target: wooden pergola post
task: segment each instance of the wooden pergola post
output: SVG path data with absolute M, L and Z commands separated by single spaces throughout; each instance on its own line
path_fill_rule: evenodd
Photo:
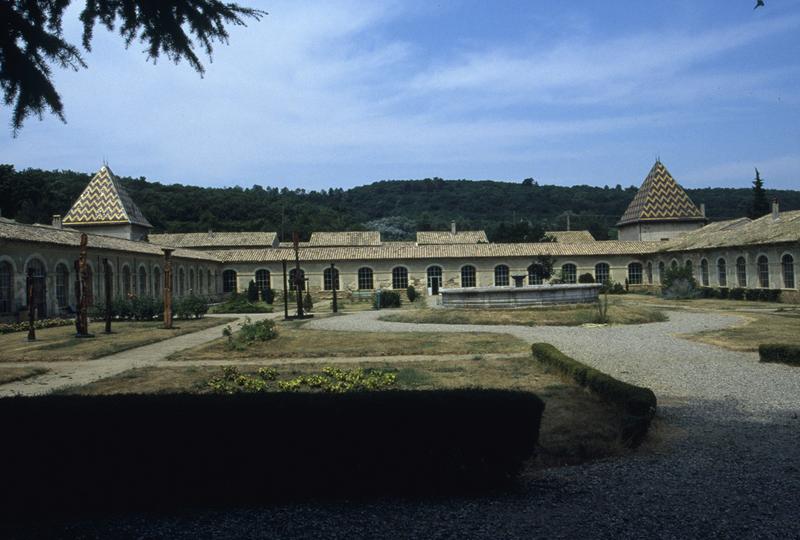
M 76 337 L 93 337 L 88 331 L 88 316 L 89 292 L 91 285 L 89 282 L 88 273 L 87 253 L 88 247 L 88 238 L 86 234 L 82 233 L 80 239 L 80 252 L 76 267 L 78 275 L 78 291 L 76 291 L 77 303 L 76 325 L 77 331 Z
M 172 276 L 171 255 L 174 250 L 169 248 L 162 248 L 165 257 L 164 262 L 164 310 L 163 314 L 164 322 L 164 329 L 172 329 Z

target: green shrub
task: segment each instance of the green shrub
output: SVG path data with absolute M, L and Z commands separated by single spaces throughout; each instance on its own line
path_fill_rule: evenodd
M 624 413 L 622 429 L 622 436 L 624 441 L 631 446 L 637 446 L 643 439 L 655 414 L 657 406 L 656 396 L 650 389 L 633 385 L 616 379 L 565 355 L 548 343 L 537 343 L 532 345 L 533 357 L 544 365 L 551 367 L 570 377 L 577 383 L 600 395 L 605 399 L 621 407 Z
M 698 290 L 698 283 L 694 277 L 692 268 L 684 265 L 666 267 L 661 281 L 662 287 L 662 296 L 671 299 L 685 299 L 694 298 L 702 294 Z
M 601 293 L 614 294 L 625 294 L 627 291 L 624 286 L 624 285 L 618 282 L 614 282 L 609 279 L 602 284 Z
M 278 337 L 278 331 L 274 321 L 270 319 L 265 319 L 260 321 L 252 322 L 250 318 L 246 317 L 244 322 L 238 332 L 234 332 L 230 325 L 226 326 L 222 332 L 223 336 L 227 338 L 226 347 L 232 350 L 244 350 L 253 343 L 258 341 L 262 342 L 271 340 Z
M 373 304 L 375 309 L 392 308 L 401 307 L 401 301 L 400 294 L 394 291 L 378 290 L 373 297 Z
M 590 284 L 595 282 L 595 280 L 592 274 L 587 272 L 580 275 L 579 275 L 578 279 L 578 283 Z
M 213 306 L 212 312 L 217 314 L 238 313 L 272 313 L 272 307 L 264 304 L 250 302 L 246 296 L 241 294 L 234 294 L 227 300 L 219 304 Z
M 766 302 L 780 302 L 781 291 L 780 289 L 760 289 L 759 300 Z
M 761 297 L 761 291 L 758 289 L 746 289 L 744 293 L 744 299 L 750 301 L 758 301 Z
M 800 366 L 800 346 L 787 344 L 762 344 L 758 346 L 760 362 L 774 362 L 787 364 L 791 365 Z
M 270 288 L 266 288 L 261 290 L 261 298 L 266 304 L 273 305 L 276 294 L 274 289 Z
M 743 300 L 745 296 L 745 289 L 743 288 L 737 288 L 739 287 L 730 289 L 730 291 L 729 298 L 733 300 Z
M 188 319 L 193 317 L 200 318 L 207 313 L 209 307 L 208 300 L 200 296 L 190 295 L 177 299 L 174 303 L 174 310 L 177 318 L 184 319 Z
M 419 295 L 418 294 L 414 286 L 410 284 L 406 291 L 406 294 L 409 301 L 413 303 Z
M 51 318 L 53 319 L 43 319 L 34 321 L 34 328 L 39 329 L 73 325 L 76 321 L 73 319 Z M 17 332 L 28 331 L 29 327 L 29 323 L 25 321 L 18 323 L 0 323 L 0 335 Z
M 305 312 L 310 312 L 313 310 L 314 304 L 312 297 L 310 293 L 311 292 L 306 292 L 303 297 L 303 308 Z
M 274 368 L 262 368 L 258 370 L 257 375 L 240 374 L 235 367 L 224 367 L 222 376 L 213 378 L 207 383 L 212 392 L 230 394 L 245 392 L 261 392 L 270 391 L 276 388 L 282 391 L 317 391 L 337 393 L 360 391 L 374 391 L 388 389 L 396 384 L 396 374 L 379 370 L 357 368 L 353 369 L 342 369 L 328 366 L 323 368 L 319 374 L 302 375 L 295 378 L 277 381 L 278 373 Z
M 730 297 L 730 289 L 726 287 L 720 287 L 718 290 L 718 297 L 721 299 L 729 299 Z
M 247 299 L 251 302 L 257 302 L 259 299 L 259 295 L 257 287 L 254 281 L 252 280 L 248 283 L 247 292 Z

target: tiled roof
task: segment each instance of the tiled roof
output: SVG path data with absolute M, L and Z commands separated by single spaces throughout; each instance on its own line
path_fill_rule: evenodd
M 90 181 L 63 219 L 63 225 L 123 224 L 128 223 L 148 227 L 152 226 L 113 173 L 107 166 L 103 166 Z
M 485 231 L 480 230 L 478 231 L 459 231 L 455 233 L 448 231 L 424 231 L 416 233 L 417 244 L 422 245 L 451 244 L 469 244 L 488 243 L 488 239 L 486 235 Z
M 184 233 L 152 234 L 148 236 L 151 243 L 167 246 L 191 248 L 218 248 L 247 246 L 252 247 L 272 247 L 277 245 L 277 233 L 273 232 L 211 232 L 198 233 Z
M 4 218 L 0 218 L 0 241 L 16 241 L 42 243 L 76 248 L 75 252 L 77 257 L 77 248 L 80 244 L 80 231 L 66 228 L 62 229 L 45 225 L 35 225 L 23 224 Z M 89 249 L 105 249 L 123 252 L 139 253 L 151 255 L 164 255 L 160 246 L 141 241 L 134 241 L 122 238 L 95 234 L 87 234 Z M 214 255 L 197 250 L 177 249 L 172 253 L 174 257 L 215 261 L 220 260 Z
M 687 233 L 677 238 L 663 243 L 661 251 L 677 251 L 707 249 L 721 247 L 732 247 L 778 243 L 795 242 L 800 242 L 800 210 L 780 213 L 778 219 L 773 219 L 772 213 L 752 221 L 746 218 L 713 223 L 701 228 Z
M 583 242 L 593 242 L 596 240 L 588 230 L 584 230 L 580 231 L 546 231 L 546 236 L 554 237 L 556 242 L 568 243 Z
M 661 245 L 657 242 L 625 241 L 597 241 L 580 243 L 556 243 L 552 242 L 534 243 L 422 245 L 418 245 L 406 243 L 386 244 L 379 246 L 301 248 L 299 258 L 304 261 L 388 260 L 411 259 L 478 258 L 497 257 L 533 257 L 547 254 L 558 257 L 589 255 L 637 255 L 655 252 Z M 215 252 L 225 262 L 277 262 L 284 259 L 289 260 L 294 258 L 293 250 L 282 248 L 276 249 L 254 249 L 222 250 Z
M 705 219 L 700 210 L 691 200 L 688 195 L 677 183 L 666 168 L 660 161 L 656 161 L 643 183 L 617 225 L 621 225 L 643 221 L 704 221 Z
M 312 232 L 308 245 L 313 246 L 376 246 L 381 244 L 381 237 L 379 231 L 345 231 L 341 232 Z

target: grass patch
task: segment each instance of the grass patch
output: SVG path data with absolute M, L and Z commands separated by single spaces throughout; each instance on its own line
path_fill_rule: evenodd
M 546 402 L 540 433 L 538 454 L 530 468 L 557 466 L 577 463 L 618 454 L 625 451 L 619 436 L 620 414 L 619 409 L 554 373 L 549 373 L 537 362 L 527 356 L 520 358 L 499 358 L 438 361 L 434 358 L 422 361 L 395 363 L 388 359 L 383 362 L 338 362 L 332 365 L 342 369 L 378 370 L 396 375 L 394 388 L 400 390 L 428 390 L 470 388 L 489 388 L 534 392 Z M 136 369 L 80 387 L 64 390 L 60 392 L 91 395 L 137 393 L 212 393 L 208 382 L 223 375 L 221 367 L 176 365 L 168 367 L 152 367 Z M 319 374 L 324 367 L 331 364 L 313 362 L 273 365 L 277 375 L 264 390 L 280 391 L 278 382 Z M 237 364 L 240 373 L 256 376 L 262 366 Z
M 301 325 L 280 323 L 278 327 L 278 337 L 269 341 L 255 342 L 242 350 L 231 350 L 226 347 L 227 340 L 222 338 L 198 347 L 178 352 L 170 356 L 169 360 L 220 360 L 278 358 L 382 356 L 493 353 L 525 353 L 528 346 L 522 341 L 509 335 L 489 333 L 445 333 L 423 332 L 404 333 L 352 332 L 305 329 Z
M 514 325 L 535 326 L 577 326 L 589 323 L 594 323 L 597 319 L 598 312 L 595 304 L 581 305 L 516 309 L 424 309 L 381 315 L 380 320 L 394 322 L 403 322 L 428 324 Z M 639 324 L 665 321 L 668 317 L 661 311 L 654 308 L 630 303 L 623 305 L 613 300 L 608 305 L 608 316 L 610 324 Z
M 35 367 L 4 367 L 0 369 L 0 384 L 4 384 L 22 380 L 40 375 L 48 372 L 49 370 L 45 368 Z
M 94 359 L 111 354 L 227 323 L 236 319 L 220 318 L 204 318 L 199 319 L 175 321 L 173 330 L 164 330 L 162 321 L 132 322 L 115 322 L 112 326 L 113 333 L 109 335 L 103 333 L 103 323 L 90 323 L 90 331 L 95 334 L 95 338 L 75 338 L 75 330 L 73 326 L 43 329 L 36 332 L 37 340 L 33 342 L 27 342 L 25 334 L 16 333 L 0 335 L 0 350 L 4 351 L 0 357 L 0 362 L 45 361 L 77 361 Z
M 760 344 L 765 343 L 784 343 L 790 345 L 800 346 L 800 312 L 795 311 L 755 313 L 751 312 L 739 315 L 747 320 L 744 324 L 723 329 L 706 331 L 693 334 L 683 334 L 684 338 L 738 351 L 757 351 Z

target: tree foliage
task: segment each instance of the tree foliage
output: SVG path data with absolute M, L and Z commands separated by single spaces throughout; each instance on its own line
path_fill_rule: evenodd
M 6 106 L 13 108 L 12 127 L 15 135 L 29 115 L 41 117 L 47 108 L 64 122 L 64 106 L 52 80 L 52 67 L 76 70 L 87 67 L 79 48 L 63 39 L 63 15 L 71 0 L 2 0 L 0 4 L 0 86 Z M 99 24 L 111 31 L 118 29 L 127 49 L 135 40 L 144 44 L 148 59 L 157 60 L 162 54 L 175 63 L 185 60 L 202 76 L 204 68 L 194 48 L 199 47 L 210 57 L 215 42 L 228 43 L 227 25 L 244 25 L 247 18 L 258 20 L 266 12 L 216 0 L 87 0 L 79 18 L 83 25 L 82 47 L 89 52 L 95 26 Z
M 748 215 L 752 219 L 756 219 L 765 215 L 770 212 L 770 205 L 765 191 L 763 185 L 763 181 L 757 168 L 755 170 L 756 175 L 753 182 L 752 195 L 752 206 Z

